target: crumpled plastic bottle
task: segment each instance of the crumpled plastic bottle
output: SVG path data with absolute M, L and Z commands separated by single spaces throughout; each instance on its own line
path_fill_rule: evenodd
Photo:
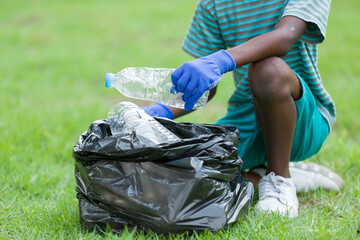
M 111 73 L 107 73 L 106 76 L 105 86 L 108 88 L 116 88 L 119 92 L 128 97 L 137 99 L 153 101 L 159 102 L 165 105 L 184 109 L 184 102 L 182 98 L 183 93 L 176 93 L 172 87 L 171 74 L 176 69 L 164 68 L 131 67 L 130 68 L 126 68 L 115 74 Z M 194 109 L 200 108 L 205 106 L 207 102 L 210 91 L 206 91 L 194 106 Z
M 125 133 L 135 133 L 140 140 L 147 146 L 149 147 L 164 143 L 170 143 L 175 142 L 181 140 L 177 136 L 159 123 L 152 117 L 146 113 L 143 109 L 139 107 L 135 104 L 130 102 L 120 102 L 110 109 L 108 116 L 108 120 L 112 134 L 115 135 L 118 133 L 124 134 Z

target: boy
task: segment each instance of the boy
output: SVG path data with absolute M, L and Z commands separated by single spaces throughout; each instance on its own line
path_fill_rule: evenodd
M 240 0 L 236 1 L 222 0 L 200 0 L 182 47 L 189 54 L 198 59 L 185 63 L 173 72 L 172 79 L 175 90 L 184 93 L 185 110 L 171 108 L 158 103 L 143 109 L 151 115 L 173 119 L 191 111 L 195 103 L 205 91 L 211 89 L 211 97 L 215 94 L 217 85 L 222 74 L 233 71 L 236 88 L 229 100 L 227 114 L 215 123 L 236 126 L 240 132 L 239 155 L 243 159 L 242 176 L 259 187 L 259 200 L 254 209 L 260 213 L 272 211 L 292 217 L 298 215 L 298 202 L 295 185 L 290 177 L 289 162 L 302 161 L 317 153 L 328 135 L 335 118 L 335 106 L 330 96 L 324 88 L 317 66 L 317 44 L 324 40 L 331 0 Z M 265 165 L 265 173 L 257 175 L 260 166 Z M 341 188 L 341 177 L 337 182 Z

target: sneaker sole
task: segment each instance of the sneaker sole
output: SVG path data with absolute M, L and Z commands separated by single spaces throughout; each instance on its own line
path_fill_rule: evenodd
M 290 168 L 292 168 L 306 171 L 307 172 L 311 172 L 313 173 L 322 175 L 322 176 L 327 178 L 338 186 L 339 189 L 328 189 L 324 188 L 324 190 L 338 190 L 342 189 L 344 185 L 344 181 L 343 180 L 340 176 L 329 169 L 323 166 L 313 163 L 294 162 L 290 162 L 289 167 Z
M 315 174 L 321 175 L 321 176 L 326 178 L 332 182 L 336 187 L 331 187 L 317 186 L 315 187 L 310 185 L 297 184 L 297 181 L 294 182 L 297 187 L 297 192 L 304 191 L 313 191 L 319 188 L 321 188 L 327 191 L 338 191 L 342 189 L 344 185 L 344 181 L 343 180 L 340 176 L 329 169 L 323 166 L 314 163 L 294 162 L 290 162 L 289 167 L 291 173 L 291 168 L 297 171 L 300 170 L 304 171 L 305 173 L 304 175 L 309 172 Z M 261 166 L 250 170 L 250 172 L 255 173 L 258 175 L 262 177 L 264 176 L 266 171 L 266 167 L 265 166 Z

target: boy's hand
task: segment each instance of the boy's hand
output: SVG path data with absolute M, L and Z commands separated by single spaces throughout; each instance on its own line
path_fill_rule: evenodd
M 174 119 L 174 116 L 170 108 L 163 104 L 159 103 L 156 103 L 150 106 L 145 106 L 141 108 L 149 115 L 155 117 L 162 117 L 170 119 Z
M 237 66 L 233 58 L 228 52 L 224 50 L 219 51 L 206 57 L 199 58 L 195 60 L 185 63 L 174 71 L 171 76 L 172 82 L 176 91 L 184 93 L 183 98 L 185 102 L 185 110 L 189 111 L 192 110 L 196 102 L 204 93 L 204 92 L 213 88 L 220 82 L 221 75 L 229 71 L 231 71 Z

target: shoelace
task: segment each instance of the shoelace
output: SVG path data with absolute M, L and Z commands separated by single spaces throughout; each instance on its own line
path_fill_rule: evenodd
M 271 172 L 268 176 L 264 177 L 261 181 L 262 181 L 263 186 L 260 190 L 260 194 L 261 198 L 262 199 L 266 197 L 274 197 L 280 199 L 283 192 L 283 190 L 280 183 L 287 184 L 286 182 L 282 181 L 280 180 L 282 179 L 277 179 L 274 172 Z

